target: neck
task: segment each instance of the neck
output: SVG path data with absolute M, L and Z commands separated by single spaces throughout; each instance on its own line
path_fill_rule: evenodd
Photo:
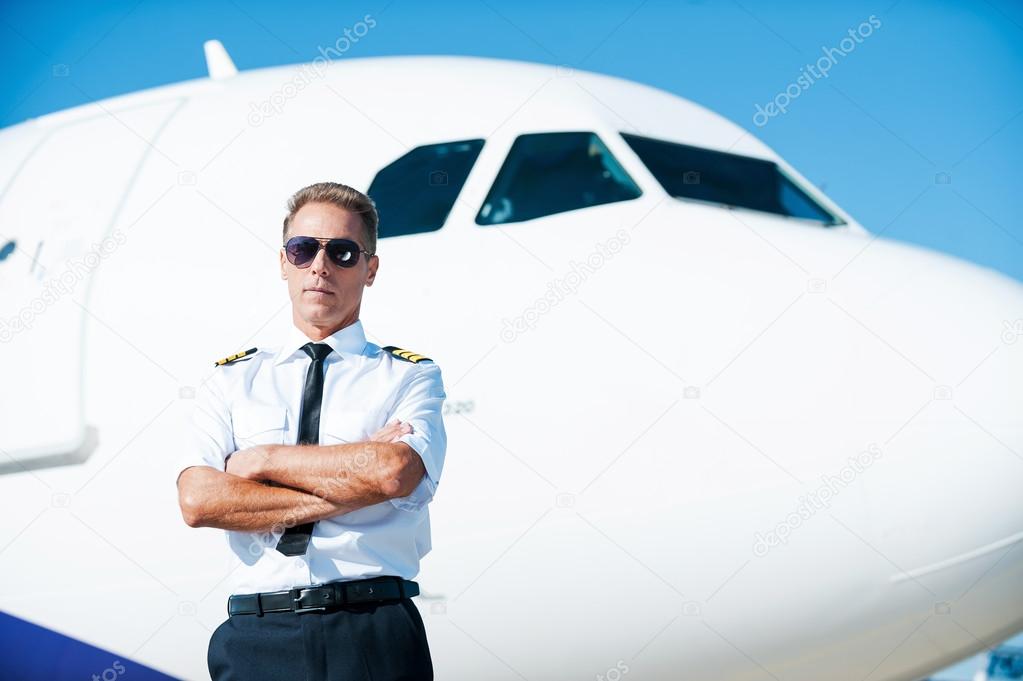
M 293 319 L 295 326 L 307 336 L 312 341 L 318 342 L 359 320 L 359 310 L 357 309 L 343 319 L 341 322 L 325 325 L 305 320 L 299 317 L 293 312 Z

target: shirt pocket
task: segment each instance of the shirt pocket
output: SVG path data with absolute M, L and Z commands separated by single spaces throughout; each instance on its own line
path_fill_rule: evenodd
M 281 406 L 253 404 L 248 404 L 237 407 L 232 414 L 233 429 L 237 448 L 241 449 L 262 444 L 283 444 L 286 430 L 287 418 L 287 409 Z

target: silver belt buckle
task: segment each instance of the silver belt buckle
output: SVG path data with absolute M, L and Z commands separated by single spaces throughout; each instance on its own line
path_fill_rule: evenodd
M 291 590 L 292 601 L 294 605 L 294 612 L 299 613 L 313 611 L 324 611 L 329 606 L 334 604 L 333 594 L 331 589 L 327 589 L 315 587 L 309 588 L 297 588 Z

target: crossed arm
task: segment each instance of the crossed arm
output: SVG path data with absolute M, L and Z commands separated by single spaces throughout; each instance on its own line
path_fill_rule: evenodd
M 233 453 L 228 457 L 225 472 L 209 466 L 192 466 L 181 472 L 178 479 L 179 503 L 184 520 L 190 527 L 206 527 L 253 532 L 264 532 L 327 518 L 412 493 L 425 473 L 424 463 L 416 451 L 398 438 L 412 431 L 410 425 L 395 420 L 373 435 L 369 441 L 340 445 L 261 445 Z

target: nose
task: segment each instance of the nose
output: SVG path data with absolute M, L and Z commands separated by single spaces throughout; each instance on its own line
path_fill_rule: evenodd
M 326 249 L 321 245 L 313 259 L 310 265 L 310 273 L 320 276 L 326 276 L 330 271 L 330 262 L 327 256 Z
M 901 321 L 892 324 L 889 331 L 934 380 L 929 401 L 922 401 L 920 410 L 887 440 L 885 461 L 864 478 L 873 529 L 870 541 L 892 561 L 888 582 L 889 602 L 915 603 L 918 612 L 929 612 L 959 625 L 927 630 L 933 644 L 951 650 L 980 641 L 999 642 L 1023 627 L 1023 450 L 1023 334 L 1015 331 L 1023 328 L 1023 285 L 1001 274 L 936 254 L 914 261 L 921 264 L 903 293 L 906 303 Z

